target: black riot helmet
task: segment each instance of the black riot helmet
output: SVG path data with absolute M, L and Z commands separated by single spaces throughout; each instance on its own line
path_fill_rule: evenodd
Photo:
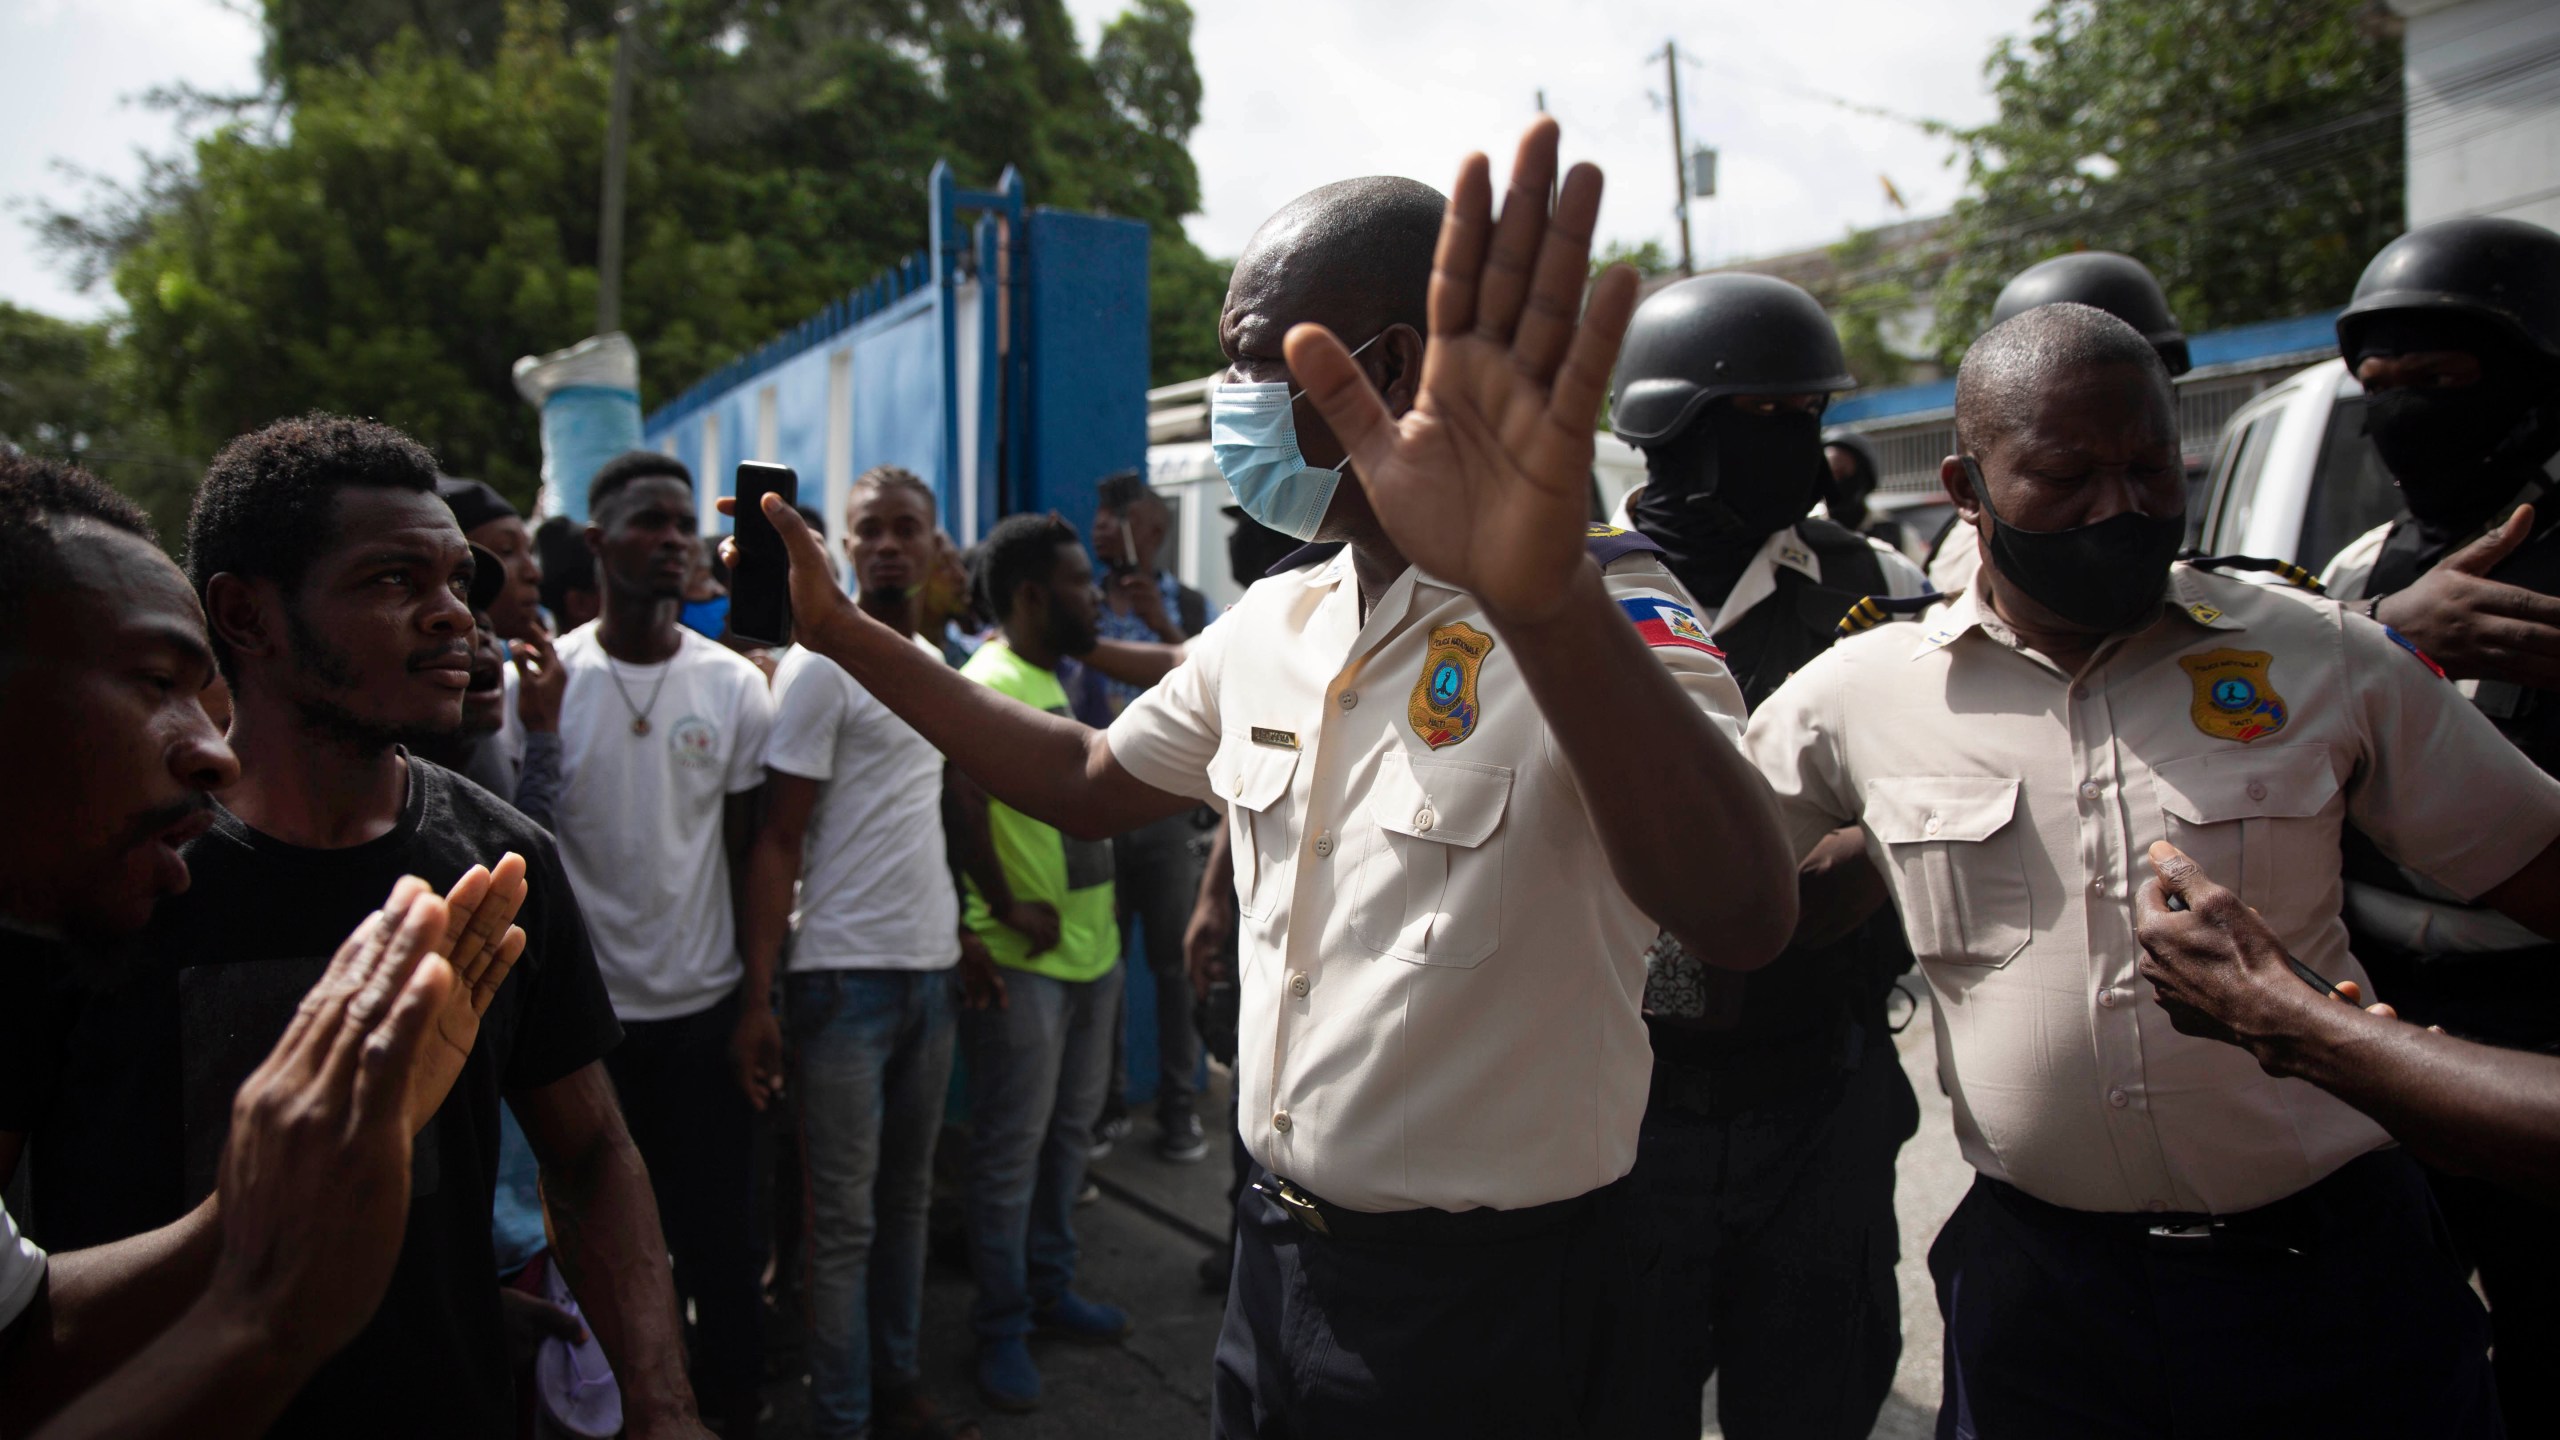
M 2366 267 L 2337 326 L 2342 352 L 2352 366 L 2360 357 L 2362 338 L 2382 315 L 2429 315 L 2487 327 L 2554 362 L 2560 362 L 2560 234 L 2527 222 L 2507 218 L 2471 217 L 2440 222 L 2411 231 L 2386 245 Z
M 1612 427 L 1620 439 L 1642 448 L 1678 435 L 1712 399 L 1734 395 L 1828 394 L 1854 388 L 1837 335 L 1819 302 L 1799 287 L 1771 276 L 1729 271 L 1686 279 L 1662 288 L 1640 305 L 1630 322 L 1615 375 L 1612 397 Z
M 2012 278 L 1997 297 L 1986 331 L 2024 312 L 2052 303 L 2073 302 L 2100 309 L 2131 325 L 2152 345 L 2173 378 L 2191 369 L 2187 342 L 2154 275 L 2138 260 L 2116 252 L 2086 251 L 2055 257 L 2032 266 Z

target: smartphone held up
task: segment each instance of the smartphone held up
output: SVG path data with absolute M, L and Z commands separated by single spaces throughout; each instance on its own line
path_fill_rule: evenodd
M 777 493 L 786 506 L 797 504 L 797 475 L 790 466 L 751 461 L 738 464 L 736 473 L 734 525 L 737 544 L 730 584 L 729 628 L 733 635 L 777 647 L 790 642 L 791 612 L 788 579 L 788 559 L 780 537 L 763 509 L 763 496 Z

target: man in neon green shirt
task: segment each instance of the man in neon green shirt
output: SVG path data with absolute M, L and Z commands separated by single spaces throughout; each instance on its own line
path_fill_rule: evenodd
M 1032 1330 L 1078 1341 L 1118 1341 L 1134 1328 L 1125 1312 L 1072 1293 L 1077 1252 L 1070 1213 L 1084 1182 L 1093 1125 L 1107 1093 L 1122 981 L 1109 840 L 1075 839 L 998 802 L 960 778 L 959 830 L 968 882 L 964 920 L 1004 971 L 1004 1001 L 999 1007 L 965 1012 L 960 1025 L 970 1083 L 969 1232 L 978 1296 L 972 1318 L 980 1342 L 976 1379 L 983 1398 L 1000 1410 L 1028 1410 L 1037 1403 L 1041 1381 L 1026 1344 Z M 999 523 L 982 547 L 978 580 L 983 601 L 1002 629 L 962 668 L 964 676 L 1041 711 L 1070 713 L 1057 670 L 1068 656 L 1091 650 L 1097 635 L 1097 602 L 1091 566 L 1075 529 L 1052 515 L 1018 515 Z

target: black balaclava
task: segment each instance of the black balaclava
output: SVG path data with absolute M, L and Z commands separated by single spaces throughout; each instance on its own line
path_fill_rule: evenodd
M 1663 547 L 1671 569 L 1703 604 L 1720 605 L 1767 537 L 1806 517 L 1829 473 L 1821 442 L 1821 416 L 1811 411 L 1782 410 L 1768 415 L 1745 414 L 1718 398 L 1678 436 L 1646 451 L 1648 479 L 1630 515 L 1640 531 Z
M 2543 465 L 2560 446 L 2560 368 L 2477 318 L 2455 314 L 2402 311 L 2377 313 L 2357 328 L 2353 360 L 2439 350 L 2470 352 L 2481 360 L 2482 378 L 2467 386 L 2386 390 L 2365 400 L 2364 430 L 2402 490 L 2404 500 L 2425 538 L 2434 544 L 2452 543 L 2477 531 L 2529 484 L 2544 479 Z

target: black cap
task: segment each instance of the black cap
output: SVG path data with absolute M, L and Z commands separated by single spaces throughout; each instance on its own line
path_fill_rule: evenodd
M 1987 330 L 2029 310 L 2056 303 L 2079 303 L 2105 311 L 2132 326 L 2160 355 L 2171 376 L 2184 374 L 2191 366 L 2186 338 L 2172 315 L 2164 293 L 2156 278 L 2138 259 L 2115 252 L 2084 251 L 2042 261 L 2013 277 L 1996 299 Z
M 2409 232 L 2384 247 L 2366 267 L 2337 326 L 2342 352 L 2351 363 L 2359 358 L 2360 338 L 2379 316 L 2427 314 L 2482 324 L 2550 360 L 2560 360 L 2560 234 L 2525 221 L 2492 217 L 2471 217 L 2441 222 Z
M 483 482 L 447 476 L 438 476 L 437 492 L 453 511 L 460 528 L 467 532 L 491 521 L 519 516 L 519 512 L 495 490 Z
M 1743 272 L 1724 272 L 1681 280 L 1658 291 L 1637 308 L 1627 331 L 1613 384 L 1611 426 L 1629 444 L 1652 445 L 1680 433 L 1711 400 L 1728 395 L 1829 394 L 1854 388 L 1836 332 L 1819 302 L 1801 288 L 1775 277 Z
M 476 613 L 488 610 L 503 590 L 506 583 L 505 563 L 495 553 L 473 542 L 470 546 L 474 563 L 467 596 L 469 606 Z

